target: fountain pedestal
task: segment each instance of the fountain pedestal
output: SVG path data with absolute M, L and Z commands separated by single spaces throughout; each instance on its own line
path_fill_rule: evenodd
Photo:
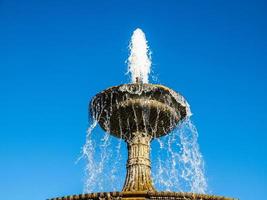
M 152 138 L 143 133 L 137 132 L 135 132 L 133 137 L 129 140 L 127 140 L 128 154 L 127 169 L 127 173 L 123 189 L 122 191 L 124 192 L 143 191 L 155 191 L 155 190 L 152 184 L 151 175 L 151 164 L 149 156 L 150 154 L 150 142 Z

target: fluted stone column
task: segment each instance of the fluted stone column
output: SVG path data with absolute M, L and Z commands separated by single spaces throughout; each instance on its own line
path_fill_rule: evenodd
M 134 191 L 155 191 L 155 190 L 152 184 L 151 175 L 150 152 L 150 144 L 152 137 L 147 134 L 137 132 L 133 134 L 132 135 L 131 133 L 132 137 L 126 140 L 128 148 L 127 174 L 126 177 L 123 189 L 123 192 Z

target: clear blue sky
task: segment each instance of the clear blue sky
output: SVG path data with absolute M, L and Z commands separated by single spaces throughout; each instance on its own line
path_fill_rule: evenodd
M 194 114 L 193 119 L 199 131 L 199 142 L 205 161 L 210 192 L 216 194 L 237 197 L 243 200 L 260 199 L 266 196 L 267 180 L 267 116 L 267 2 L 254 0 L 226 1 L 215 0 L 192 1 L 188 0 L 144 1 L 138 0 L 110 1 L 67 0 L 63 1 L 49 0 L 30 1 L 0 0 L 0 160 L 0 199 L 11 200 L 34 200 L 82 192 L 84 162 L 75 163 L 85 139 L 85 131 L 87 127 L 87 110 L 88 102 L 93 95 L 107 87 L 128 82 L 129 78 L 125 76 L 126 68 L 125 61 L 128 55 L 127 47 L 132 31 L 139 26 L 146 34 L 153 53 L 153 69 L 160 82 L 182 93 L 190 104 Z

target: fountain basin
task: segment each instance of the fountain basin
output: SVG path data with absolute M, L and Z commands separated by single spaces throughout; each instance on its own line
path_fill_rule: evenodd
M 146 200 L 150 199 L 157 200 L 238 200 L 234 198 L 229 198 L 221 196 L 210 195 L 202 194 L 189 193 L 179 192 L 103 192 L 101 193 L 92 193 L 68 196 L 55 198 L 51 199 L 52 200 L 109 200 L 113 199 L 120 200 Z
M 181 95 L 166 87 L 161 85 L 145 84 L 135 83 L 137 84 L 125 84 L 109 88 L 96 95 L 91 102 L 89 107 L 92 117 L 97 120 L 100 126 L 107 132 L 119 138 L 128 139 L 133 137 L 131 133 L 142 132 L 147 134 L 154 138 L 160 137 L 167 134 L 175 128 L 179 122 L 190 115 L 190 111 L 189 106 L 185 100 Z

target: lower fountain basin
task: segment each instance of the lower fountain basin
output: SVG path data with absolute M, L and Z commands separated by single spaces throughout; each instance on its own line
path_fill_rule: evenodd
M 154 138 L 165 135 L 175 128 L 179 122 L 190 115 L 190 111 L 189 106 L 185 100 L 181 95 L 166 87 L 161 85 L 145 84 L 126 84 L 109 88 L 96 95 L 91 102 L 89 107 L 92 117 L 97 120 L 101 127 L 107 132 L 119 138 L 128 139 L 132 137 L 132 133 L 139 132 L 147 133 Z
M 61 197 L 50 199 L 53 200 L 110 200 L 114 199 L 119 200 L 172 200 L 235 200 L 237 199 L 219 196 L 203 194 L 188 193 L 180 192 L 103 192 L 99 193 L 92 193 L 76 195 Z

